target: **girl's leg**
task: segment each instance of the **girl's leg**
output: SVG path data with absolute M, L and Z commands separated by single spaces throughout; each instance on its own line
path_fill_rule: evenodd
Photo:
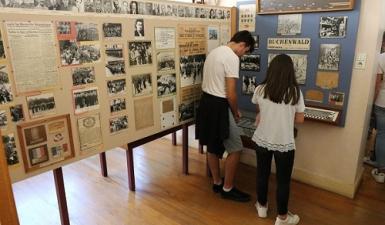
M 267 202 L 268 185 L 270 173 L 271 171 L 271 164 L 273 151 L 269 151 L 265 148 L 258 146 L 257 147 L 256 151 L 257 161 L 257 198 L 260 205 L 265 206 L 266 206 Z

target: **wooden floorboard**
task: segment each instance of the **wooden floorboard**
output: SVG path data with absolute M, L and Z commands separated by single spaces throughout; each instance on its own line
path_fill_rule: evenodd
M 70 219 L 72 225 L 198 225 L 212 225 L 216 224 L 227 225 L 270 225 L 274 223 L 275 217 L 275 176 L 270 177 L 269 198 L 270 209 L 268 218 L 263 219 L 258 218 L 254 207 L 255 199 L 255 168 L 245 165 L 241 165 L 237 174 L 236 183 L 242 189 L 252 194 L 252 201 L 248 203 L 238 203 L 222 199 L 216 194 L 211 191 L 210 179 L 206 175 L 205 156 L 198 153 L 197 149 L 190 149 L 189 156 L 189 168 L 190 176 L 182 175 L 182 146 L 172 146 L 170 140 L 159 139 L 134 150 L 134 157 L 136 181 L 136 192 L 129 192 L 128 187 L 125 150 L 115 149 L 107 152 L 108 178 L 101 176 L 98 155 L 64 167 L 63 172 Z M 370 168 L 366 168 L 362 183 L 355 199 L 351 199 L 297 182 L 293 182 L 289 208 L 301 217 L 301 225 L 385 225 L 385 184 L 377 184 L 369 175 Z M 13 188 L 19 217 L 21 225 L 60 225 L 58 209 L 52 172 L 48 172 L 14 184 Z

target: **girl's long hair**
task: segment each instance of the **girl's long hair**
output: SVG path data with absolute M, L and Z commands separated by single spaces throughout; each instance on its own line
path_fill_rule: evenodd
M 263 92 L 264 98 L 267 98 L 276 103 L 282 103 L 294 105 L 299 101 L 300 95 L 300 90 L 298 84 L 296 80 L 293 62 L 289 56 L 285 54 L 280 54 L 273 58 L 268 68 L 265 80 L 260 84 L 264 84 Z

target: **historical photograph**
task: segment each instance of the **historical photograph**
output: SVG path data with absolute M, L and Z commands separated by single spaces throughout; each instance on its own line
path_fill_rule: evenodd
M 344 102 L 344 93 L 342 92 L 330 92 L 329 95 L 329 103 L 330 105 L 343 106 Z
M 111 96 L 121 94 L 126 92 L 126 80 L 124 79 L 119 79 L 115 80 L 108 80 L 107 82 L 107 86 L 108 94 Z
M 250 75 L 244 75 L 242 79 L 243 83 L 242 84 L 242 94 L 249 95 L 253 95 L 254 93 L 254 91 L 257 85 L 256 76 Z
M 190 119 L 194 118 L 194 111 L 195 107 L 194 106 L 194 102 L 186 103 L 187 102 L 182 102 L 179 106 L 179 121 L 181 122 Z
M 145 41 L 141 42 L 130 42 L 128 43 L 129 53 L 129 58 L 130 66 L 152 64 L 152 51 L 151 42 L 149 41 Z
M 72 33 L 71 26 L 71 22 L 67 21 L 59 21 L 57 22 L 56 23 L 56 27 L 58 36 L 70 35 Z
M 97 1 L 97 0 L 93 1 L 95 0 L 85 0 L 84 5 L 84 11 L 87 12 L 96 12 L 96 5 L 95 5 Z M 101 2 L 102 1 L 98 0 L 99 1 Z
M 277 34 L 280 35 L 297 35 L 301 34 L 302 14 L 290 14 L 286 15 L 278 15 L 278 25 Z
M 157 93 L 158 97 L 162 97 L 164 96 L 176 94 L 176 74 L 174 73 L 170 74 L 167 74 L 157 75 Z
M 259 49 L 259 35 L 254 35 L 253 37 L 255 41 L 254 49 Z
M 320 20 L 320 37 L 323 38 L 343 38 L 346 36 L 347 20 L 348 17 L 346 16 L 335 17 L 331 16 L 327 16 L 325 17 L 321 17 Z
M 298 84 L 305 84 L 306 80 L 307 72 L 307 55 L 305 54 L 286 54 L 291 57 L 292 61 L 293 61 L 296 78 Z M 268 63 L 272 62 L 270 61 L 278 54 L 269 54 L 268 57 Z
M 157 52 L 157 69 L 159 72 L 166 71 L 175 70 L 175 53 L 172 51 L 164 51 L 160 52 Z
M 103 33 L 105 38 L 116 37 L 122 37 L 122 24 L 120 23 L 103 23 Z
M 4 45 L 1 32 L 0 30 L 0 60 L 5 59 L 5 54 Z
M 30 163 L 32 166 L 45 162 L 49 160 L 48 151 L 47 145 L 45 144 L 40 146 L 28 149 L 29 155 Z
M 308 12 L 321 11 L 342 10 L 348 10 L 353 9 L 354 0 L 297 0 L 293 1 L 281 0 L 273 0 L 275 1 L 267 0 L 257 0 L 257 5 L 259 4 L 257 13 L 261 13 L 265 14 L 269 13 L 272 14 L 296 12 Z
M 100 51 L 100 46 L 97 44 L 89 44 L 91 45 L 85 44 L 87 45 L 80 45 L 79 48 L 79 52 L 78 50 L 80 64 L 87 63 L 91 63 L 95 62 L 99 60 L 101 56 Z
M 259 54 L 245 54 L 247 55 L 243 55 L 240 59 L 240 70 L 248 71 L 252 71 L 259 72 L 260 70 L 260 59 L 261 55 Z
M 10 109 L 10 114 L 13 122 L 15 122 L 24 121 L 25 120 L 24 113 L 23 109 L 22 104 L 18 104 L 18 105 L 11 106 Z
M 141 74 L 137 75 L 132 75 L 132 81 L 133 95 L 134 97 L 139 96 L 150 94 L 152 93 L 152 85 L 151 74 Z
M 199 84 L 202 82 L 203 74 L 203 67 L 206 57 L 205 53 L 200 55 L 182 56 L 180 58 L 180 65 L 181 83 L 181 87 L 189 86 L 190 85 Z
M 80 60 L 79 53 L 79 47 L 75 40 L 71 41 L 72 40 L 60 40 L 59 42 L 60 50 L 61 64 L 64 65 L 76 65 L 80 63 L 79 58 Z
M 2 140 L 4 145 L 4 149 L 6 157 L 7 163 L 9 165 L 14 165 L 18 163 L 19 163 L 19 158 L 17 152 L 16 145 L 15 141 L 14 134 L 10 134 L 2 136 Z
M 26 97 L 27 101 L 28 108 L 29 114 L 31 118 L 35 118 L 40 116 L 44 116 L 50 114 L 55 113 L 56 107 L 53 93 L 45 93 L 40 95 L 28 96 Z
M 8 122 L 7 118 L 7 114 L 5 110 L 0 110 L 0 129 L 5 129 L 7 126 Z
M 323 70 L 330 70 L 337 71 L 339 70 L 340 54 L 340 44 L 321 44 L 320 49 L 319 61 L 318 65 L 318 69 Z
M 113 113 L 119 112 L 126 109 L 126 99 L 124 98 L 114 98 L 116 99 L 111 99 L 110 102 L 110 112 Z
M 218 28 L 210 27 L 208 29 L 208 34 L 209 38 L 207 39 L 212 40 L 218 40 Z
M 123 44 L 107 44 L 106 46 L 105 44 L 105 50 L 107 62 L 108 61 L 122 60 L 124 59 L 123 50 Z
M 0 104 L 6 104 L 12 101 L 13 100 L 13 96 L 11 88 L 10 79 L 9 81 L 8 71 L 6 65 L 1 65 L 0 63 Z
M 115 133 L 128 128 L 128 118 L 125 114 L 124 116 L 120 116 L 118 117 L 112 118 L 109 120 L 110 132 L 111 133 Z
M 97 41 L 99 40 L 99 36 L 97 26 L 99 25 L 92 23 L 76 23 L 76 31 L 77 35 L 76 40 L 81 42 L 82 41 Z
M 109 14 L 107 13 L 113 13 L 112 1 L 110 0 L 104 0 L 102 1 L 103 3 L 103 13 Z
M 134 31 L 134 36 L 137 37 L 144 37 L 145 33 L 144 32 L 144 20 L 142 19 L 137 19 L 135 20 Z
M 26 141 L 26 145 L 33 145 L 45 142 L 47 141 L 47 135 L 45 127 L 45 125 L 40 125 L 36 126 L 24 129 L 24 136 Z
M 125 64 L 124 60 L 119 60 L 115 61 L 107 61 L 105 65 L 105 70 L 107 78 L 108 77 L 114 76 L 125 75 L 126 73 L 125 68 Z
M 99 107 L 98 94 L 97 87 L 90 87 L 92 88 L 87 88 L 83 89 L 73 90 L 73 97 L 74 101 L 75 113 L 80 113 L 96 109 L 100 108 Z
M 72 76 L 73 86 L 85 85 L 88 84 L 95 83 L 95 72 L 94 67 L 79 67 L 71 69 Z

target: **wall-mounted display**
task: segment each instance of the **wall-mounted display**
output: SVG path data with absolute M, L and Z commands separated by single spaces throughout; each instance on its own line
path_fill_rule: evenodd
M 292 14 L 288 15 L 278 15 L 278 25 L 277 34 L 280 35 L 297 35 L 301 34 L 302 14 Z
M 298 84 L 304 84 L 306 83 L 307 69 L 307 55 L 305 54 L 286 54 L 291 57 L 292 61 L 293 61 L 296 79 Z M 268 57 L 268 63 L 270 63 L 273 58 L 279 54 L 269 54 Z
M 272 50 L 310 50 L 311 39 L 309 38 L 268 38 L 267 43 L 267 49 Z
M 273 1 L 269 0 L 257 0 L 256 5 L 257 3 L 257 14 L 278 14 L 298 12 L 311 12 L 324 11 L 347 10 L 352 10 L 354 7 L 354 0 L 320 0 L 316 1 L 302 0 L 295 0 L 291 1 L 283 0 L 277 0 Z
M 246 95 L 250 95 L 254 94 L 254 91 L 257 85 L 256 77 L 252 75 L 243 75 L 242 80 L 242 94 Z
M 318 69 L 323 70 L 328 70 L 337 71 L 339 70 L 340 54 L 341 50 L 340 48 L 340 44 L 321 44 L 320 49 L 319 61 L 318 65 Z
M 332 16 L 327 16 L 325 17 L 321 17 L 320 20 L 320 29 L 319 34 L 321 38 L 343 38 L 346 36 L 347 22 L 347 16 L 342 16 L 338 17 Z
M 240 70 L 247 71 L 254 71 L 259 72 L 260 70 L 260 60 L 261 55 L 259 54 L 245 54 L 247 55 L 243 55 L 240 59 Z
M 152 64 L 152 52 L 151 41 L 137 41 L 133 42 L 129 42 L 128 44 L 129 52 L 129 64 L 130 66 L 134 66 Z
M 18 133 L 24 165 L 25 172 L 30 172 L 40 168 L 48 166 L 52 164 L 60 162 L 70 158 L 74 157 L 74 150 L 71 126 L 69 115 L 63 115 L 47 119 L 36 121 L 21 124 L 17 126 Z

